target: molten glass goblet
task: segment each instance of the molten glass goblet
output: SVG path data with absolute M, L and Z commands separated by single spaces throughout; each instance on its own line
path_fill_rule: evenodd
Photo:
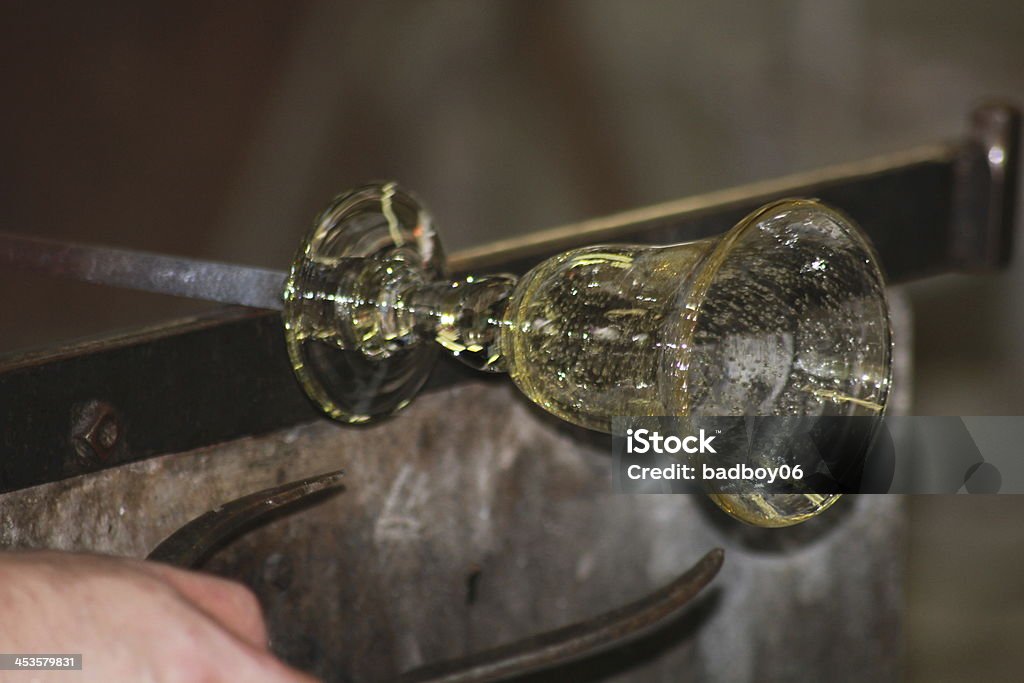
M 779 200 L 755 211 L 722 236 L 669 246 L 605 245 L 572 250 L 546 260 L 520 278 L 503 274 L 447 279 L 444 256 L 429 213 L 412 196 L 391 183 L 361 187 L 339 196 L 320 216 L 294 262 L 286 288 L 284 316 L 289 355 L 303 389 L 328 415 L 345 422 L 365 422 L 405 407 L 427 379 L 440 347 L 476 369 L 507 373 L 530 400 L 568 422 L 608 432 L 614 416 L 882 415 L 891 381 L 892 346 L 883 277 L 869 241 L 852 221 L 816 200 Z M 833 504 L 838 494 L 711 494 L 718 505 L 738 519 L 762 526 L 783 526 L 803 521 Z

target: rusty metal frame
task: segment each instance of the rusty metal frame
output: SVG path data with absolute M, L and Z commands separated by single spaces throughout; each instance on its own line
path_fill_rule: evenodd
M 263 433 L 319 418 L 292 377 L 277 313 L 231 308 L 203 317 L 181 321 L 123 336 L 0 360 L 0 491 L 19 489 L 162 454 L 192 449 L 239 437 Z M 672 243 L 722 233 L 744 215 L 764 202 L 784 196 L 816 197 L 845 211 L 870 234 L 891 281 L 902 282 L 949 272 L 977 272 L 1005 267 L 1011 255 L 1019 159 L 1020 111 L 1005 105 L 987 105 L 974 110 L 967 134 L 962 139 L 707 194 L 541 232 L 456 254 L 450 261 L 455 272 L 499 270 L 519 274 L 541 260 L 568 248 L 601 242 Z M 426 389 L 449 386 L 475 375 L 454 362 L 442 361 Z

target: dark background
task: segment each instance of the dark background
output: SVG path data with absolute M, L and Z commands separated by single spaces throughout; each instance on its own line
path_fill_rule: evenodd
M 1024 102 L 1024 5 L 1017 0 L 984 3 L 883 1 L 783 2 L 472 1 L 252 2 L 5 3 L 0 12 L 0 226 L 6 230 L 283 268 L 316 211 L 338 190 L 373 179 L 396 178 L 428 201 L 449 251 L 586 217 L 906 147 L 963 132 L 969 107 L 992 94 Z M 1007 497 L 914 497 L 908 565 L 907 671 L 912 681 L 1005 677 L 1021 659 L 1018 634 L 1024 632 L 1024 502 Z M 1024 410 L 1024 260 L 1019 240 L 1015 265 L 1006 273 L 981 277 L 949 276 L 909 287 L 915 316 L 914 412 L 921 414 L 1021 414 Z M 0 350 L 32 347 L 167 319 L 202 309 L 204 304 L 0 273 Z

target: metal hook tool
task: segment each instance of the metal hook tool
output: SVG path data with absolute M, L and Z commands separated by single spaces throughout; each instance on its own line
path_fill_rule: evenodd
M 341 487 L 344 470 L 337 470 L 270 488 L 236 499 L 203 514 L 180 528 L 162 542 L 148 555 L 146 559 L 186 568 L 195 568 L 222 544 L 244 531 L 271 513 L 306 499 L 310 496 Z

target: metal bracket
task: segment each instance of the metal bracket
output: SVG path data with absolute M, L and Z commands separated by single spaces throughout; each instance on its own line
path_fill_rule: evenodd
M 956 166 L 955 200 L 950 241 L 950 261 L 960 269 L 968 271 L 985 270 L 1007 266 L 1012 255 L 1018 185 L 1021 113 L 1006 104 L 993 104 L 977 108 L 972 114 L 970 134 L 963 144 Z

